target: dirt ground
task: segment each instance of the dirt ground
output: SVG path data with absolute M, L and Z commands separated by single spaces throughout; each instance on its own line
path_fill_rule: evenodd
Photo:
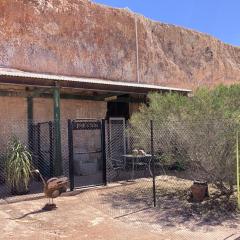
M 165 195 L 163 190 L 164 182 L 159 180 L 157 185 L 158 195 L 158 204 L 156 208 L 152 208 L 151 187 L 151 181 L 144 181 L 118 185 L 105 188 L 83 191 L 74 196 L 64 196 L 56 199 L 57 209 L 50 212 L 45 212 L 41 210 L 42 206 L 46 203 L 46 199 L 41 199 L 9 204 L 4 204 L 0 205 L 0 228 L 1 230 L 0 239 L 9 240 L 13 239 L 40 240 L 64 239 L 79 240 L 89 239 L 96 240 L 156 240 L 220 240 L 231 240 L 240 239 L 240 222 L 237 215 L 230 213 L 230 209 L 221 209 L 222 215 L 218 213 L 215 219 L 212 213 L 208 215 L 199 208 L 195 207 L 193 212 L 191 205 L 181 205 L 178 199 L 171 194 Z M 169 180 L 167 184 L 172 184 Z

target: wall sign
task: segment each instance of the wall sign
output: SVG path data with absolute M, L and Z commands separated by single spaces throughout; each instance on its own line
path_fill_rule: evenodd
M 101 129 L 101 122 L 99 121 L 92 122 L 90 121 L 73 121 L 72 124 L 72 129 L 75 130 L 90 130 Z

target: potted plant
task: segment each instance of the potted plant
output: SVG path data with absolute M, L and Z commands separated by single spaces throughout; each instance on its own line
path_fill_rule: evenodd
M 32 163 L 32 158 L 30 152 L 28 151 L 26 146 L 24 146 L 18 138 L 14 137 L 10 142 L 8 148 L 6 161 L 5 165 L 6 175 L 6 179 L 7 181 L 10 185 L 12 194 L 18 194 L 16 195 L 25 194 L 29 191 L 29 183 L 31 175 Z

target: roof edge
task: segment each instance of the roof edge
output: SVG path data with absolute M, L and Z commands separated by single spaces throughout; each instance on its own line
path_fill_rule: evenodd
M 130 82 L 126 82 L 110 80 L 106 80 L 97 78 L 77 77 L 73 76 L 55 75 L 51 74 L 27 72 L 23 71 L 10 69 L 6 69 L 0 68 L 0 76 L 17 77 L 35 79 L 49 80 L 56 81 L 74 82 L 81 83 L 93 84 L 106 85 L 126 87 L 141 88 L 152 90 L 164 90 L 171 91 L 188 92 L 192 92 L 192 90 L 179 88 L 162 86 L 150 84 L 140 83 Z

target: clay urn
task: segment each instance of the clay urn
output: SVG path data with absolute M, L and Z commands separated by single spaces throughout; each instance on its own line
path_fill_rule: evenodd
M 205 198 L 209 196 L 208 191 L 208 186 L 207 182 L 199 181 L 194 181 L 194 182 L 190 189 L 191 190 L 192 200 L 196 202 L 202 202 Z

